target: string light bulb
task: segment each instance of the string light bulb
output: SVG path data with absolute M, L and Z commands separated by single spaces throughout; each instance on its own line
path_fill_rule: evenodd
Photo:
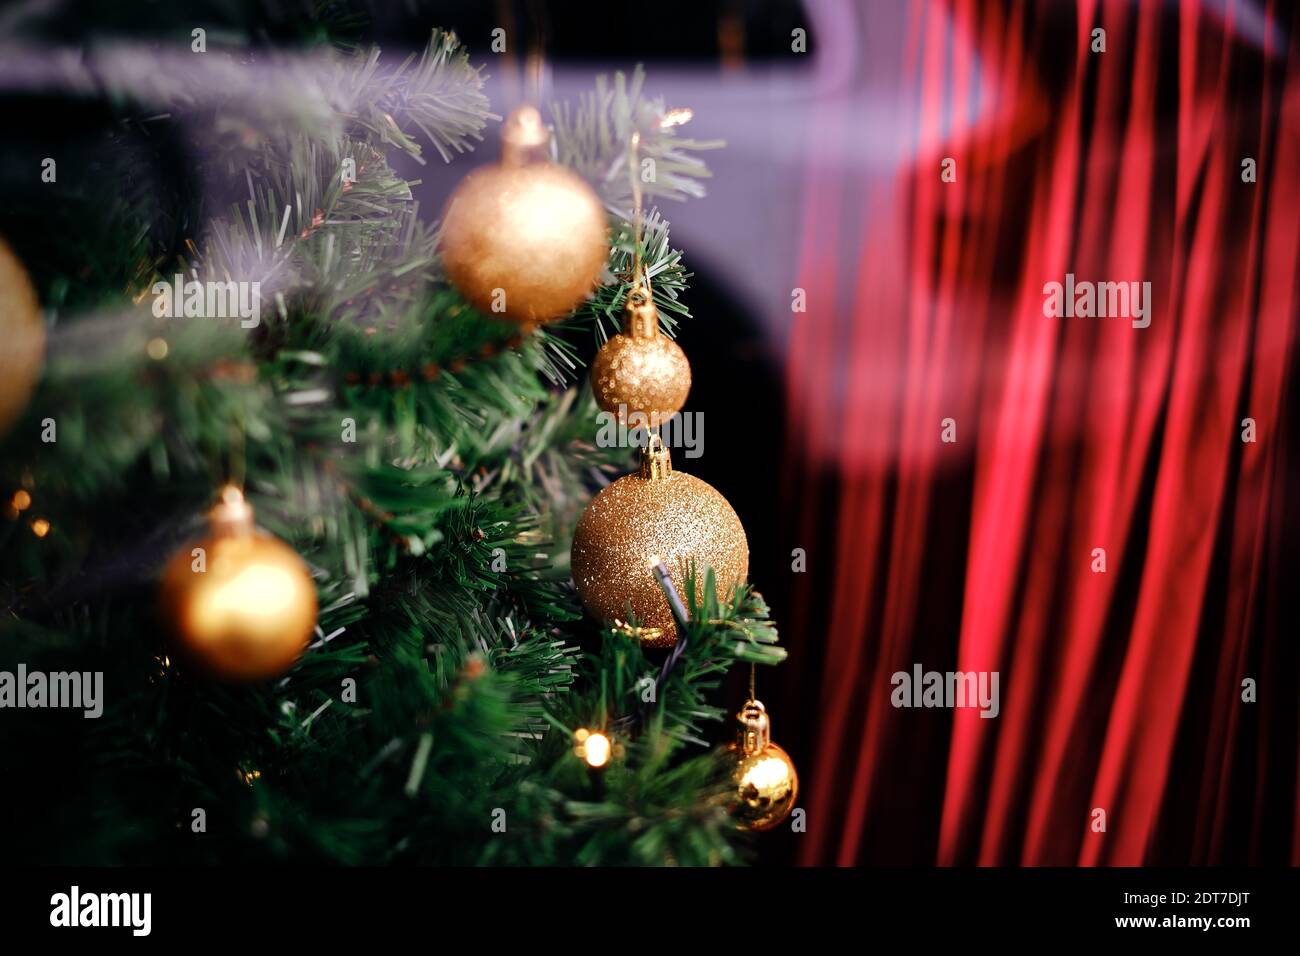
M 606 735 L 597 731 L 591 731 L 585 728 L 580 728 L 574 733 L 575 749 L 575 754 L 587 764 L 591 769 L 600 769 L 606 766 L 616 750 L 614 745 Z

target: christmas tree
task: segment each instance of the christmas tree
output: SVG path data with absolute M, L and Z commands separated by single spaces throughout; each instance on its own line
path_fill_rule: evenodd
M 11 859 L 63 863 L 286 861 L 467 864 L 731 864 L 747 859 L 748 835 L 788 813 L 793 786 L 772 806 L 745 806 L 744 755 L 727 750 L 742 701 L 721 691 L 727 671 L 783 660 L 764 601 L 744 580 L 744 534 L 724 498 L 671 464 L 644 427 L 628 443 L 598 441 L 601 415 L 672 414 L 690 374 L 670 337 L 688 314 L 688 272 L 659 205 L 702 195 L 707 142 L 685 135 L 686 110 L 655 98 L 643 72 L 599 78 L 584 99 L 510 111 L 488 101 L 482 69 L 452 34 L 438 32 L 411 58 L 343 41 L 354 22 L 327 5 L 328 14 L 278 27 L 310 40 L 297 50 L 227 46 L 197 30 L 185 46 L 112 47 L 38 71 L 64 98 L 69 135 L 54 143 L 27 141 L 9 154 L 0 275 L 5 353 L 0 363 L 0 661 L 4 746 L 6 819 L 31 822 L 8 836 Z M 445 211 L 420 209 L 394 158 L 450 163 L 504 134 L 503 161 L 466 181 Z M 607 340 L 657 358 L 606 363 L 600 408 L 584 366 Z M 596 270 L 578 222 L 586 193 L 599 205 Z M 585 562 L 577 589 L 568 559 L 580 516 L 603 487 L 573 554 Z M 748 706 L 751 741 L 768 759 L 766 716 Z M 621 394 L 611 378 L 644 373 Z

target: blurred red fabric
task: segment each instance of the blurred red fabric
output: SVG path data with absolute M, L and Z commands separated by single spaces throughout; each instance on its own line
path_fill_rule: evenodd
M 1291 443 L 1300 251 L 1300 51 L 1290 6 L 1268 3 L 986 3 L 907 4 L 905 67 L 894 88 L 916 127 L 897 136 L 898 175 L 864 192 L 848 172 L 809 171 L 799 279 L 809 308 L 794 315 L 787 354 L 787 494 L 791 541 L 809 547 L 809 574 L 795 575 L 789 621 L 798 705 L 808 831 L 796 844 L 800 862 L 986 864 L 1300 863 L 1297 793 L 1300 670 L 1284 602 L 1294 577 L 1296 463 Z M 890 675 L 919 663 L 929 670 L 999 671 L 1002 712 L 992 720 L 969 708 L 926 712 L 890 706 Z M 1153 305 L 1148 329 L 1121 318 L 1046 318 L 1043 286 L 1068 274 L 1094 281 L 1151 281 Z M 866 5 L 835 5 L 863 31 Z M 1258 681 L 1259 702 L 1242 702 L 1242 679 Z M 940 180 L 943 158 L 956 159 L 956 183 Z M 1093 28 L 1106 29 L 1106 53 L 1091 51 Z M 1242 159 L 1256 160 L 1257 182 L 1243 182 Z M 945 418 L 954 419 L 957 442 L 939 441 Z M 1257 442 L 1243 442 L 1243 418 L 1256 420 Z M 1106 832 L 1093 832 L 1094 807 L 1106 810 Z M 1106 550 L 1106 572 L 1092 571 L 1094 548 Z

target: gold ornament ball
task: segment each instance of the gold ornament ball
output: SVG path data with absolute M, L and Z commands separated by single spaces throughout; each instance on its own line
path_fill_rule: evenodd
M 770 741 L 770 722 L 763 704 L 756 700 L 749 700 L 737 716 L 739 727 L 736 742 L 727 747 L 736 763 L 731 776 L 735 789 L 730 808 L 741 828 L 756 831 L 770 830 L 784 821 L 793 808 L 798 794 L 797 772 L 791 759 L 782 748 Z
M 587 183 L 570 170 L 543 157 L 550 136 L 536 110 L 526 106 L 509 116 L 503 130 L 503 161 L 471 173 L 453 192 L 443 218 L 441 257 L 449 279 L 469 302 L 486 315 L 498 315 L 524 325 L 541 324 L 567 315 L 594 291 L 609 253 L 609 236 L 605 213 L 599 198 Z
M 37 295 L 23 266 L 5 242 L 0 239 L 0 435 L 4 434 L 26 406 L 41 374 L 45 345 L 45 332 Z
M 646 647 L 669 647 L 676 642 L 677 630 L 673 614 L 649 562 L 652 556 L 664 561 L 683 600 L 689 604 L 684 585 L 692 560 L 697 570 L 696 597 L 702 600 L 706 567 L 714 569 L 718 600 L 727 600 L 735 586 L 747 580 L 748 547 L 743 525 L 725 498 L 705 481 L 672 469 L 669 453 L 656 438 L 642 453 L 641 471 L 618 479 L 597 494 L 584 511 L 575 530 L 570 564 L 578 594 L 588 611 L 605 622 L 627 619 L 629 605 L 643 628 L 639 638 Z
M 221 502 L 212 510 L 210 534 L 184 547 L 169 563 L 162 577 L 161 598 L 164 618 L 170 625 L 179 655 L 217 678 L 234 681 L 257 681 L 277 677 L 293 665 L 307 647 L 317 619 L 317 596 L 309 571 L 299 555 L 279 539 L 255 529 L 250 508 L 236 488 L 224 489 Z
M 683 408 L 691 385 L 691 369 L 685 354 L 675 341 L 660 333 L 657 311 L 650 296 L 638 290 L 629 297 L 623 331 L 611 337 L 598 351 L 592 366 L 591 382 L 596 402 L 601 409 L 615 415 L 619 421 L 643 424 L 652 429 L 657 428 Z

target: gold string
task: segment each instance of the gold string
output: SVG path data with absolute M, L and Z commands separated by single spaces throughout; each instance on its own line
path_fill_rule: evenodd
M 641 137 L 640 130 L 634 130 L 631 135 L 629 146 L 629 171 L 633 202 L 634 253 L 633 282 L 638 288 L 644 287 L 644 294 L 648 297 L 650 293 L 650 280 L 644 269 L 642 250 L 642 239 L 643 199 L 639 169 L 639 152 Z
M 633 200 L 634 261 L 632 279 L 634 287 L 628 297 L 642 296 L 644 302 L 652 302 L 653 299 L 649 276 L 644 267 L 642 252 L 642 236 L 643 200 L 639 170 L 639 151 L 641 139 L 640 131 L 634 129 L 630 137 L 628 155 L 630 182 Z M 653 429 L 647 429 L 649 435 L 646 447 L 650 448 L 650 437 L 657 438 L 661 424 L 657 423 Z
M 545 74 L 546 25 L 544 18 L 545 12 L 536 0 L 531 0 L 527 5 L 528 16 L 532 23 L 532 32 L 530 49 L 525 59 L 524 70 L 524 98 L 526 103 L 530 103 L 541 109 Z
M 235 435 L 232 443 L 231 462 L 229 481 L 239 488 L 241 492 L 245 490 L 246 469 L 246 428 L 243 404 L 237 410 L 236 421 L 232 424 Z

